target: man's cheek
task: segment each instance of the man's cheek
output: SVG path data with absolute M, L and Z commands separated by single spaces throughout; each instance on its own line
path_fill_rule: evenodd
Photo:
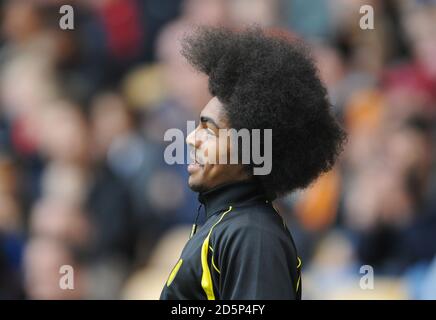
M 220 140 L 216 139 L 215 141 L 209 143 L 208 146 L 205 151 L 205 159 L 207 159 L 207 162 L 211 164 L 224 164 L 228 163 L 227 160 L 227 149 L 225 144 L 221 146 Z
M 204 150 L 203 155 L 203 159 L 205 164 L 215 164 L 216 162 L 216 149 L 214 144 L 211 143 L 210 142 Z

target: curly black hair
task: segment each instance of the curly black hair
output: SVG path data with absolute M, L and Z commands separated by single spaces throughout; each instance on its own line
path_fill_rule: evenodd
M 305 188 L 322 173 L 330 170 L 343 147 L 346 135 L 332 114 L 326 90 L 319 78 L 313 61 L 306 47 L 298 41 L 292 41 L 285 36 L 273 35 L 255 25 L 242 30 L 234 31 L 219 27 L 199 27 L 191 34 L 185 37 L 182 46 L 182 54 L 195 68 L 209 76 L 209 91 L 222 102 L 231 127 L 238 130 L 242 128 L 253 129 L 272 129 L 272 169 L 270 175 L 258 176 L 267 191 L 274 196 L 280 196 L 299 188 Z

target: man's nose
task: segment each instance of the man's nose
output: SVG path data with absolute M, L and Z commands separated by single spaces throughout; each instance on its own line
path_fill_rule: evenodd
M 198 148 L 201 144 L 201 142 L 197 133 L 198 128 L 197 128 L 194 130 L 187 136 L 186 141 L 187 145 L 194 148 Z

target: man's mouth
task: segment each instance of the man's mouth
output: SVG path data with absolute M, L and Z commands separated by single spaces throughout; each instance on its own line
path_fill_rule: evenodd
M 196 156 L 196 152 L 192 151 L 190 153 L 190 158 L 191 162 L 188 166 L 188 170 L 191 174 L 192 173 L 195 171 L 204 167 L 204 161 L 200 158 Z

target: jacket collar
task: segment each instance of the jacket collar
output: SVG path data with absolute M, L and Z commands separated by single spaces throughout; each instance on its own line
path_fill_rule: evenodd
M 253 180 L 248 180 L 244 181 L 236 182 L 221 185 L 207 191 L 199 193 L 198 200 L 205 206 L 206 218 L 208 218 L 213 215 L 227 209 L 231 206 L 236 207 L 246 205 L 257 202 L 265 202 L 267 198 L 266 194 L 261 184 Z

